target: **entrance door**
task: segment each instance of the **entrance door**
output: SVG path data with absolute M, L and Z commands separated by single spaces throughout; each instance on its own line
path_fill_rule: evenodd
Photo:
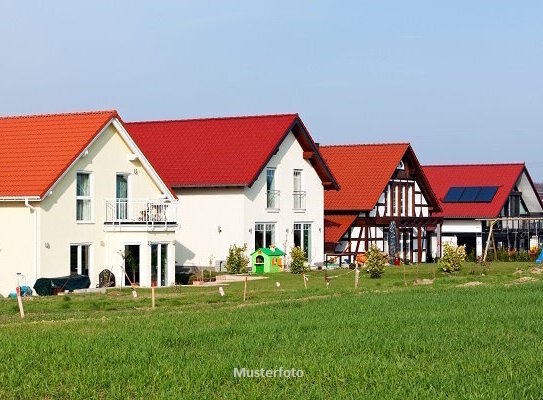
M 151 284 L 155 286 L 167 286 L 167 244 L 151 244 Z
M 119 220 L 128 220 L 128 174 L 116 174 L 116 218 Z
M 139 285 L 140 279 L 140 245 L 125 245 L 124 260 L 124 264 L 126 274 L 124 278 L 125 285 L 130 285 L 130 281 L 134 284 Z

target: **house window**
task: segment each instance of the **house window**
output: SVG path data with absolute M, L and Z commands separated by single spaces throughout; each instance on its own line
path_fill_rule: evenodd
M 312 259 L 311 258 L 311 223 L 295 223 L 293 231 L 294 235 L 294 246 L 302 248 L 305 253 L 308 260 Z
M 265 248 L 275 244 L 275 223 L 256 223 L 255 226 L 255 250 L 259 248 Z
M 91 185 L 91 174 L 88 172 L 77 172 L 76 177 L 76 221 L 92 221 L 92 208 Z
M 305 198 L 306 192 L 302 190 L 302 170 L 293 170 L 293 197 L 294 201 L 293 208 L 296 209 L 305 209 Z
M 89 275 L 90 255 L 90 244 L 78 244 L 76 245 L 70 245 L 70 274 L 73 275 L 79 274 L 84 275 Z
M 275 189 L 275 168 L 267 168 L 266 173 L 267 197 L 267 209 L 279 209 L 279 191 Z

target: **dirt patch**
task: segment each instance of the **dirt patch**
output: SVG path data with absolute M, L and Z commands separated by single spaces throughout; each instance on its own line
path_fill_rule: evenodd
M 524 271 L 520 269 L 517 269 L 514 273 L 513 271 L 513 275 L 522 275 Z
M 531 275 L 532 274 L 534 274 L 538 275 L 543 274 L 543 268 L 535 267 L 530 270 Z
M 520 283 L 533 282 L 538 280 L 532 277 L 522 277 L 512 282 L 515 283 Z
M 473 282 L 468 282 L 464 284 L 458 285 L 456 286 L 459 287 L 473 287 L 483 285 L 483 282 L 477 281 L 471 281 Z
M 430 279 L 419 279 L 414 281 L 414 285 L 432 285 L 434 282 L 434 280 Z

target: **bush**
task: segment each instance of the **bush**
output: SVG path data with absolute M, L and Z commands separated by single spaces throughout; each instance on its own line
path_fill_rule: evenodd
M 460 270 L 466 258 L 465 245 L 459 246 L 454 245 L 450 243 L 445 243 L 443 249 L 443 256 L 439 262 L 441 267 L 443 271 L 448 272 L 452 272 Z
M 249 263 L 249 258 L 246 253 L 247 249 L 247 245 L 246 242 L 243 246 L 239 247 L 234 244 L 229 249 L 229 253 L 226 260 L 226 268 L 227 272 L 232 274 L 245 273 L 247 272 L 247 267 Z
M 385 258 L 380 250 L 374 245 L 372 245 L 367 253 L 366 270 L 370 275 L 371 278 L 380 278 L 384 271 L 385 267 Z
M 299 247 L 293 247 L 290 252 L 290 272 L 297 274 L 303 273 L 309 271 L 309 267 L 307 263 L 307 259 L 304 251 Z

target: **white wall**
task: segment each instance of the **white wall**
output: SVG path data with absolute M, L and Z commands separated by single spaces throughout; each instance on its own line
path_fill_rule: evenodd
M 0 295 L 7 296 L 10 292 L 14 292 L 18 282 L 16 273 L 19 272 L 25 276 L 27 285 L 32 286 L 35 279 L 34 263 L 33 258 L 34 251 L 33 247 L 34 243 L 34 217 L 29 208 L 25 207 L 23 202 L 0 202 L 0 219 L 1 223 L 0 232 Z
M 243 230 L 244 240 L 248 245 L 250 252 L 254 252 L 254 233 L 255 223 L 268 222 L 276 223 L 276 246 L 288 253 L 293 246 L 293 223 L 312 223 L 311 233 L 312 237 L 311 252 L 312 256 L 310 261 L 312 265 L 322 263 L 324 258 L 324 190 L 321 180 L 309 161 L 303 159 L 303 150 L 294 136 L 291 132 L 281 144 L 277 154 L 272 157 L 267 166 L 276 168 L 275 177 L 275 189 L 280 191 L 280 207 L 279 211 L 266 209 L 267 203 L 266 170 L 265 168 L 251 188 L 246 188 L 245 195 L 245 214 Z M 302 170 L 302 190 L 306 192 L 306 209 L 302 211 L 293 209 L 294 203 L 293 197 L 294 185 L 293 172 L 296 169 Z
M 242 232 L 243 228 L 244 204 L 244 188 L 191 188 L 189 189 L 178 189 L 176 193 L 179 200 L 178 213 L 179 227 L 176 233 L 176 264 L 187 266 L 208 266 L 211 258 L 213 266 L 217 262 L 225 260 L 229 249 L 232 244 L 243 245 L 244 239 Z
M 443 235 L 449 234 L 462 233 L 482 233 L 482 222 L 474 220 L 444 220 L 442 226 L 442 231 Z

